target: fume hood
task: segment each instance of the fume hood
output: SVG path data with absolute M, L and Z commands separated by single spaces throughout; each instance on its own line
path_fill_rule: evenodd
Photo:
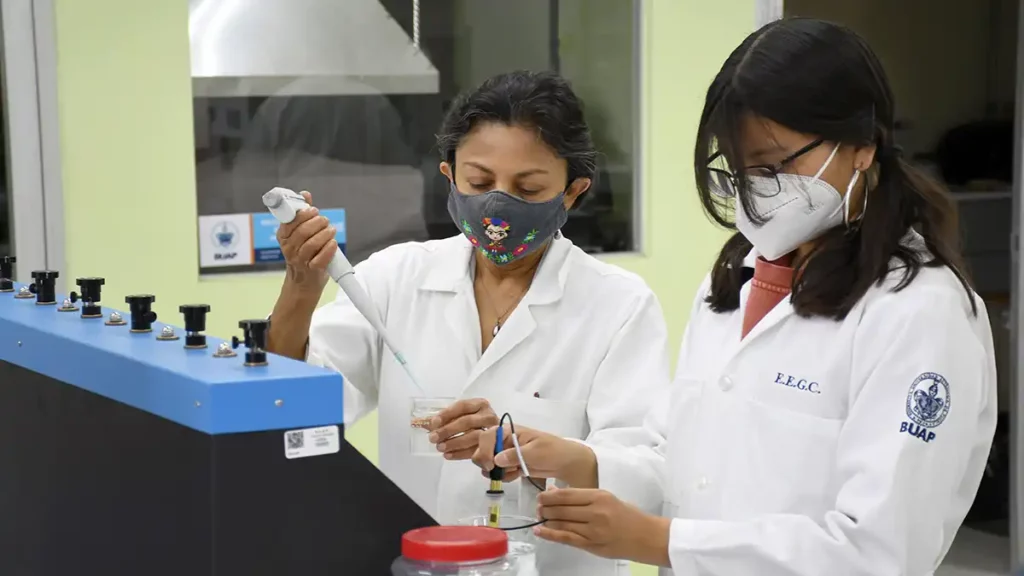
M 189 0 L 189 24 L 193 97 L 302 96 L 399 94 L 437 94 L 439 87 L 438 72 L 418 46 L 377 0 Z

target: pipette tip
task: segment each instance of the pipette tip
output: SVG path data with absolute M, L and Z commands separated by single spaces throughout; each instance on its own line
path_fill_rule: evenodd
M 394 356 L 403 368 L 410 380 L 420 393 L 425 395 L 427 393 L 424 389 L 419 383 L 413 374 L 410 368 L 401 355 L 396 353 Z

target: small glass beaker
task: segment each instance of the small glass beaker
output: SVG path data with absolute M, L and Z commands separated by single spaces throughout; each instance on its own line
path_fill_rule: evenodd
M 412 455 L 427 456 L 440 456 L 435 444 L 430 442 L 429 437 L 431 420 L 443 410 L 455 403 L 455 398 L 429 398 L 421 397 L 412 399 L 410 419 L 410 451 Z
M 497 527 L 503 530 L 508 536 L 508 558 L 516 559 L 518 567 L 517 576 L 538 576 L 536 560 L 536 551 L 538 539 L 533 532 L 533 527 L 538 524 L 538 519 L 517 515 L 501 515 Z M 485 514 L 461 519 L 456 523 L 463 526 L 488 526 L 488 518 Z

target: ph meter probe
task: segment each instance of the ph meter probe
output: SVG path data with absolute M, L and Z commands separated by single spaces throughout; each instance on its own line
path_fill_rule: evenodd
M 372 301 L 355 277 L 355 272 L 353 267 L 339 248 L 328 265 L 327 272 L 348 297 L 357 310 L 361 313 L 380 336 L 397 361 L 401 365 L 412 382 L 422 393 L 424 391 L 414 376 L 404 356 L 390 337 Z M 274 217 L 282 224 L 287 224 L 293 221 L 298 211 L 311 208 L 303 196 L 289 189 L 276 187 L 262 196 L 263 203 Z
M 501 502 L 504 494 L 503 487 L 504 472 L 502 468 L 495 466 L 489 473 L 490 482 L 487 496 L 490 501 L 487 519 L 487 526 L 494 528 L 500 528 L 500 516 Z M 503 428 L 500 424 L 496 430 L 496 437 L 494 453 L 496 455 L 501 452 L 503 444 Z

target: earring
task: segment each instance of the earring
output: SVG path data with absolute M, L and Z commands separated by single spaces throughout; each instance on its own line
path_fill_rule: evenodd
M 849 212 L 852 192 L 859 179 L 861 172 L 859 169 L 855 169 L 853 176 L 847 188 L 846 194 L 844 198 L 844 222 L 849 228 L 850 222 Z M 866 207 L 866 201 L 867 195 L 865 190 L 865 209 Z M 862 210 L 861 217 L 864 215 Z
M 863 192 L 863 196 L 862 209 L 859 218 L 860 221 L 865 217 L 868 200 L 869 191 L 866 185 Z

